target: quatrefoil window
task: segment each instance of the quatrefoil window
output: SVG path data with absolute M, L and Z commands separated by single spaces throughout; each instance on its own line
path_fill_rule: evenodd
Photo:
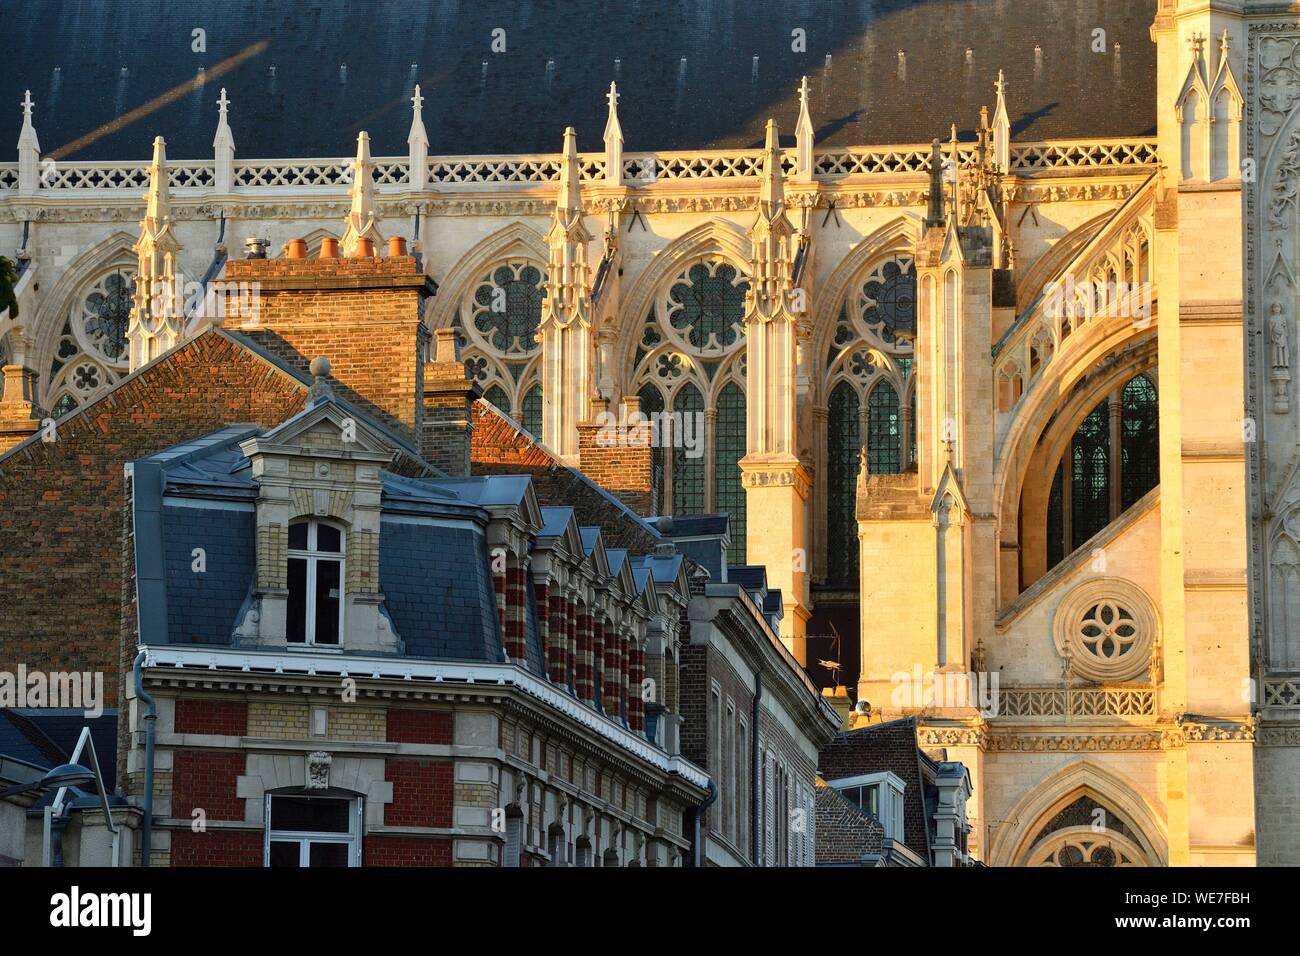
M 1101 601 L 1085 612 L 1079 627 L 1079 640 L 1097 656 L 1107 660 L 1117 659 L 1131 650 L 1138 636 L 1138 632 L 1131 613 L 1118 603 L 1111 601 Z
M 1149 667 L 1159 621 L 1153 603 L 1143 590 L 1131 582 L 1116 578 L 1099 578 L 1084 583 L 1071 592 L 1058 608 L 1054 622 L 1054 640 L 1058 651 L 1068 662 L 1073 676 L 1101 683 L 1110 683 L 1138 679 Z

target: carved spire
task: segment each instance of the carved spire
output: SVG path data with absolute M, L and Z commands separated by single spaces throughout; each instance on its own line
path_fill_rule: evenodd
M 559 193 L 557 199 L 557 210 L 581 213 L 580 174 L 576 144 L 576 132 L 572 126 L 565 129 L 564 142 L 559 179 Z
M 181 247 L 174 233 L 170 209 L 170 196 L 164 138 L 155 137 L 145 215 L 140 224 L 140 236 L 135 246 L 137 269 L 134 301 L 128 330 L 129 360 L 131 372 L 152 361 L 175 346 L 181 338 L 183 318 L 182 276 L 177 265 Z
M 942 227 L 944 223 L 944 204 L 943 163 L 940 140 L 936 138 L 932 140 L 929 176 L 929 187 L 926 219 L 925 224 L 926 228 Z
M 362 131 L 358 134 L 356 159 L 353 164 L 353 179 L 350 191 L 350 210 L 345 220 L 345 229 L 342 244 L 345 257 L 353 257 L 362 255 L 363 240 L 370 239 L 377 250 L 382 241 L 377 226 L 379 219 L 375 198 L 368 133 Z
M 809 90 L 808 77 L 803 76 L 799 91 L 800 109 L 796 129 L 796 159 L 795 180 L 799 182 L 811 182 L 813 177 L 814 130 L 809 111 Z
M 772 118 L 767 121 L 764 151 L 764 158 L 759 197 L 760 215 L 770 219 L 777 215 L 784 203 L 782 163 L 779 146 L 778 126 Z
M 215 181 L 216 190 L 221 193 L 229 193 L 233 187 L 233 165 L 235 153 L 235 145 L 232 132 L 228 122 L 228 101 L 226 89 L 222 88 L 217 102 L 219 107 L 219 118 L 217 130 L 213 142 L 216 168 Z
M 619 97 L 615 83 L 611 82 L 609 91 L 606 95 L 608 103 L 608 116 L 604 134 L 606 169 L 605 181 L 608 185 L 617 186 L 622 184 L 623 148 L 624 139 L 617 113 L 617 104 Z
M 22 101 L 23 113 L 23 122 L 17 146 L 19 165 L 19 193 L 24 194 L 33 194 L 38 190 L 39 174 L 39 160 L 40 146 L 32 120 L 34 105 L 30 95 L 30 90 L 26 90 Z
M 413 107 L 412 123 L 408 135 L 409 181 L 412 189 L 419 190 L 425 188 L 427 181 L 428 138 L 422 117 L 422 107 L 423 99 L 419 85 L 417 83 L 411 100 Z
M 1003 174 L 1008 174 L 1010 163 L 1010 124 L 1005 97 L 1006 87 L 1003 71 L 999 70 L 998 77 L 995 84 L 996 96 L 995 112 L 992 123 L 993 137 L 993 160 Z
M 555 210 L 547 239 L 549 251 L 545 295 L 539 329 L 542 342 L 543 409 L 542 438 L 545 444 L 567 461 L 575 461 L 579 452 L 577 425 L 587 417 L 594 388 L 594 351 L 590 278 L 587 262 L 587 249 L 592 237 L 585 225 L 580 186 L 580 173 L 575 130 L 571 127 L 565 131 Z

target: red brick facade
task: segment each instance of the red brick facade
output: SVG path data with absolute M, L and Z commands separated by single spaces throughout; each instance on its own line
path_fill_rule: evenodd
M 385 764 L 385 780 L 393 784 L 393 801 L 384 807 L 384 821 L 386 826 L 448 828 L 452 823 L 454 801 L 453 766 L 450 761 L 403 759 L 388 759 Z
M 453 725 L 453 715 L 449 712 L 413 709 L 388 709 L 386 716 L 386 739 L 390 742 L 428 744 L 448 744 L 452 743 Z
M 452 843 L 451 839 L 389 836 L 371 836 L 364 839 L 362 850 L 363 866 L 424 867 L 449 867 L 452 862 Z
M 180 698 L 175 702 L 174 729 L 177 734 L 206 734 L 228 736 L 245 736 L 247 732 L 247 703 L 240 701 L 232 701 L 189 698 Z
M 185 830 L 173 832 L 171 839 L 171 857 L 170 862 L 171 866 L 218 867 L 261 867 L 263 863 L 264 844 L 262 831 L 243 831 L 219 829 L 200 832 Z
M 246 756 L 243 752 L 228 752 L 209 750 L 175 750 L 173 754 L 173 779 L 172 816 L 181 819 L 192 817 L 194 809 L 201 809 L 209 820 L 239 821 L 245 818 L 245 801 L 237 796 L 237 778 L 245 774 Z

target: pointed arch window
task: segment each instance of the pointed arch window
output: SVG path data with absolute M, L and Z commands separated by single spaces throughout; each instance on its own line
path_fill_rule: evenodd
M 651 459 L 653 494 L 653 508 L 656 515 L 664 514 L 665 466 L 664 441 L 660 440 L 652 444 Z M 640 411 L 648 418 L 652 420 L 664 412 L 664 396 L 657 386 L 647 383 L 637 393 L 640 400 Z
M 882 381 L 873 388 L 868 398 L 868 413 L 867 418 L 868 436 L 867 445 L 869 470 L 871 474 L 896 474 L 902 470 L 902 426 L 898 394 L 889 382 Z
M 535 384 L 525 393 L 522 404 L 522 426 L 535 438 L 540 440 L 542 428 L 542 389 L 540 384 Z
M 745 563 L 746 525 L 745 493 L 742 486 L 739 462 L 746 452 L 746 398 L 743 389 L 732 381 L 725 386 L 718 395 L 715 427 L 714 506 L 716 511 L 729 514 L 731 545 L 728 561 L 737 564 Z
M 484 398 L 504 414 L 511 415 L 511 409 L 509 397 L 501 386 L 497 385 L 493 385 L 484 393 Z
M 827 455 L 828 511 L 827 571 L 828 583 L 848 585 L 856 583 L 859 565 L 856 513 L 856 484 L 860 461 L 861 437 L 861 401 L 857 391 L 849 381 L 841 381 L 831 392 L 828 411 Z
M 684 441 L 675 439 L 672 449 L 673 461 L 673 514 L 698 514 L 704 512 L 705 463 L 703 455 L 697 454 L 701 449 L 688 448 Z M 695 386 L 688 383 L 677 392 L 673 404 L 674 424 L 684 421 L 685 416 L 702 416 L 704 412 L 704 402 L 700 392 Z
M 1078 426 L 1055 473 L 1048 499 L 1046 522 L 1048 571 L 1112 522 L 1159 483 L 1159 446 L 1158 397 L 1152 373 L 1141 373 L 1100 401 Z
M 56 419 L 99 396 L 127 372 L 129 358 L 125 339 L 132 307 L 135 271 L 133 266 L 122 264 L 99 276 L 79 293 L 58 337 L 46 378 L 45 403 Z
M 638 334 L 629 380 L 646 416 L 665 413 L 657 430 L 660 447 L 652 452 L 657 511 L 671 514 L 727 513 L 731 516 L 732 562 L 744 560 L 745 498 L 738 463 L 746 452 L 746 423 L 744 310 L 749 281 L 741 266 L 716 254 L 685 260 L 680 271 L 661 286 Z

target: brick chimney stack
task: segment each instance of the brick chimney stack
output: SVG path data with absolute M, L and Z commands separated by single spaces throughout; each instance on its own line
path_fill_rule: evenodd
M 245 334 L 305 373 L 314 357 L 328 356 L 335 392 L 413 439 L 419 435 L 422 418 L 423 360 L 428 348 L 428 333 L 422 322 L 423 301 L 437 291 L 433 281 L 422 272 L 415 258 L 407 255 L 338 257 L 337 243 L 325 242 L 320 258 L 306 258 L 304 243 L 290 242 L 285 259 L 248 258 L 227 261 L 222 284 L 225 295 L 225 327 Z
M 653 464 L 653 445 L 658 436 L 640 409 L 639 396 L 624 396 L 617 413 L 608 410 L 604 401 L 598 398 L 592 399 L 588 419 L 577 426 L 579 440 L 579 468 L 591 479 L 613 494 L 637 514 L 648 516 L 653 514 L 656 493 Z
M 482 395 L 480 387 L 467 377 L 464 366 L 458 356 L 455 330 L 448 328 L 435 331 L 435 345 L 433 359 L 425 366 L 423 392 L 423 422 L 420 433 L 421 456 L 451 477 L 467 477 L 471 474 L 472 412 L 474 404 Z

